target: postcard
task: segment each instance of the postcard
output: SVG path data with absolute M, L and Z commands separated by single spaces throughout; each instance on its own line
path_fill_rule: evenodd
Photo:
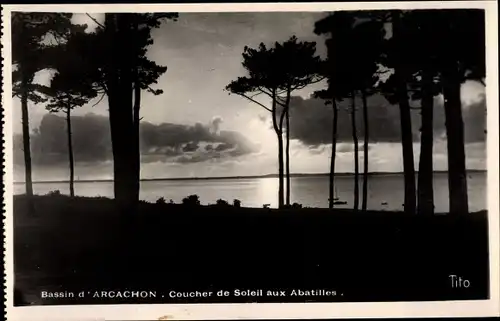
M 3 113 L 5 270 L 7 320 L 117 320 L 473 316 L 493 316 L 499 314 L 498 23 L 496 1 L 434 2 L 327 3 L 2 5 Z

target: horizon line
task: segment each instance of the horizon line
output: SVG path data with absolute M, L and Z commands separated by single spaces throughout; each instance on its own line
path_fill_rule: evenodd
M 230 176 L 217 176 L 209 177 L 211 176 L 193 177 L 170 177 L 148 178 L 140 179 L 140 181 L 170 181 L 193 180 L 202 180 L 245 179 L 268 178 L 275 178 L 280 175 L 271 173 L 270 174 L 256 175 Z M 289 177 L 297 177 L 328 176 L 331 174 L 327 172 L 328 173 L 291 173 Z M 378 171 L 368 172 L 368 175 L 387 175 L 404 174 L 403 171 L 396 172 Z M 74 180 L 74 182 L 114 182 L 112 178 L 107 179 L 92 179 Z M 34 181 L 31 183 L 65 183 L 70 181 L 68 180 L 45 180 L 41 181 Z M 354 175 L 354 172 L 338 172 L 333 176 L 345 176 Z M 467 169 L 466 172 L 487 172 L 487 169 Z M 432 173 L 448 173 L 448 170 L 436 170 Z M 14 181 L 13 184 L 25 184 L 25 181 Z M 361 172 L 359 174 L 361 178 L 364 173 Z M 419 173 L 415 170 L 415 174 Z

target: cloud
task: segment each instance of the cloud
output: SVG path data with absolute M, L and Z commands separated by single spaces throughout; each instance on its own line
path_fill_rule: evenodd
M 333 113 L 331 105 L 325 105 L 323 100 L 311 98 L 307 99 L 296 96 L 291 99 L 290 112 L 290 138 L 300 140 L 304 145 L 314 148 L 323 144 L 330 144 L 332 135 L 332 123 Z M 383 96 L 375 95 L 368 98 L 369 139 L 371 143 L 397 143 L 401 141 L 399 110 L 398 106 L 389 104 Z M 463 105 L 464 134 L 466 143 L 484 142 L 486 135 L 486 106 L 484 98 Z M 348 99 L 338 103 L 338 130 L 337 134 L 338 142 L 352 142 L 351 111 L 351 103 Z M 444 109 L 442 99 L 436 97 L 434 107 L 434 133 L 436 139 L 446 138 Z M 358 139 L 362 141 L 364 135 L 363 116 L 361 101 L 357 98 L 355 115 Z M 420 140 L 420 127 L 421 117 L 418 109 L 412 109 L 412 131 L 414 143 Z M 418 107 L 419 102 L 412 102 L 413 106 Z
M 220 129 L 220 126 L 223 121 L 222 117 L 218 116 L 216 116 L 212 118 L 211 125 L 211 132 L 216 134 L 219 133 Z
M 157 162 L 199 162 L 226 159 L 257 152 L 260 148 L 238 132 L 220 130 L 221 117 L 216 117 L 210 124 L 204 125 L 200 123 L 193 125 L 172 124 L 170 123 L 154 124 L 147 122 L 142 122 L 140 127 L 141 141 L 141 159 L 142 163 Z M 74 149 L 75 161 L 81 163 L 92 163 L 112 160 L 112 151 L 108 117 L 92 114 L 86 114 L 85 116 L 72 116 L 72 138 Z M 68 162 L 66 122 L 64 117 L 53 114 L 45 114 L 39 126 L 31 135 L 32 160 L 35 165 L 57 165 Z M 22 143 L 22 137 L 19 133 L 14 138 L 14 158 L 16 164 L 23 164 Z

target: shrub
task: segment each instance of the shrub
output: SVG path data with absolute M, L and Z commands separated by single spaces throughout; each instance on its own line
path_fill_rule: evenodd
M 284 204 L 283 209 L 299 209 L 303 208 L 303 205 L 298 203 L 294 203 L 289 205 L 285 205 Z
M 160 197 L 160 198 L 156 200 L 156 204 L 166 204 L 165 198 L 164 197 Z
M 237 199 L 234 199 L 233 202 L 233 206 L 237 208 L 240 208 L 241 206 L 241 201 Z
M 169 201 L 169 204 L 175 204 L 173 200 L 171 198 Z
M 51 191 L 46 195 L 53 196 L 60 196 L 61 194 L 62 193 L 58 190 L 53 190 L 55 191 Z
M 200 203 L 199 196 L 195 194 L 187 197 L 182 200 L 183 205 L 200 205 Z
M 229 204 L 228 202 L 222 199 L 218 199 L 216 202 L 216 205 L 219 206 L 228 206 Z

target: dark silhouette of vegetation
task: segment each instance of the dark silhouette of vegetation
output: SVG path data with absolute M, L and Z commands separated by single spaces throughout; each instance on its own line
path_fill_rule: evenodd
M 219 198 L 216 202 L 216 205 L 219 206 L 229 206 L 229 204 L 226 200 L 220 199 Z
M 351 94 L 351 109 L 350 107 L 351 117 L 352 136 L 354 147 L 354 190 L 353 209 L 358 211 L 359 203 L 359 152 L 357 131 L 356 124 L 356 97 L 353 91 Z
M 365 90 L 362 90 L 361 93 L 363 108 L 364 137 L 363 144 L 363 156 L 364 154 L 363 163 L 363 175 L 362 198 L 362 205 L 361 207 L 363 211 L 367 211 L 368 191 L 368 181 L 369 161 L 369 157 L 368 153 L 369 147 L 369 127 L 368 112 L 367 95 Z
M 60 196 L 62 195 L 60 191 L 58 190 L 53 190 L 55 191 L 50 191 L 46 194 L 49 196 Z
M 195 194 L 194 195 L 190 195 L 182 200 L 182 204 L 184 205 L 193 206 L 199 206 L 200 204 L 199 196 Z
M 319 70 L 321 62 L 319 56 L 315 56 L 316 47 L 314 42 L 300 42 L 293 36 L 282 44 L 276 42 L 273 48 L 267 48 L 262 42 L 257 49 L 247 47 L 244 48 L 242 64 L 249 76 L 239 78 L 231 82 L 225 89 L 231 93 L 239 95 L 255 103 L 271 113 L 273 127 L 278 139 L 279 188 L 278 193 L 278 201 L 280 209 L 285 204 L 284 185 L 285 172 L 284 155 L 286 155 L 286 169 L 287 189 L 286 204 L 290 203 L 289 143 L 289 111 L 290 99 L 292 92 L 302 89 L 308 85 L 322 79 L 319 74 Z M 262 94 L 271 99 L 271 108 L 254 98 Z M 286 148 L 284 152 L 283 130 L 286 125 Z
M 11 43 L 13 71 L 12 75 L 13 93 L 13 97 L 18 97 L 21 102 L 23 142 L 24 161 L 25 165 L 25 179 L 26 193 L 29 197 L 33 195 L 31 155 L 30 142 L 30 133 L 28 107 L 28 101 L 38 104 L 47 100 L 37 92 L 39 86 L 34 83 L 35 74 L 39 71 L 47 68 L 46 52 L 50 50 L 50 46 L 41 43 L 49 36 L 64 34 L 71 25 L 71 20 L 72 14 L 64 13 L 12 12 L 11 28 L 12 32 Z
M 51 98 L 45 108 L 51 112 L 62 112 L 66 114 L 66 126 L 68 149 L 70 180 L 69 184 L 70 190 L 70 196 L 74 196 L 74 162 L 71 121 L 71 111 L 75 108 L 80 107 L 86 104 L 92 99 L 97 97 L 98 93 L 92 85 L 75 76 L 86 72 L 81 69 L 86 67 L 82 58 L 74 55 L 69 52 L 65 42 L 71 41 L 71 36 L 79 33 L 81 34 L 85 32 L 86 25 L 72 25 L 68 35 L 62 35 L 54 36 L 58 44 L 51 54 L 51 58 L 50 67 L 57 70 L 51 81 L 50 87 L 40 86 L 40 91 L 49 96 Z
M 86 58 L 86 71 L 82 78 L 92 84 L 97 91 L 108 98 L 113 158 L 114 162 L 114 190 L 115 198 L 127 212 L 135 212 L 139 195 L 140 163 L 138 130 L 140 118 L 140 90 L 146 90 L 155 95 L 160 95 L 163 91 L 151 87 L 162 74 L 166 72 L 167 67 L 158 65 L 146 57 L 147 49 L 153 42 L 151 35 L 152 29 L 159 27 L 162 21 L 177 18 L 177 13 L 106 13 L 104 24 L 100 24 L 95 33 L 83 34 L 79 37 L 74 37 L 68 46 L 74 55 L 78 55 Z
M 269 48 L 262 43 L 255 49 L 244 47 L 242 64 L 248 74 L 231 82 L 225 89 L 251 101 L 270 112 L 278 143 L 279 208 L 291 207 L 290 152 L 290 103 L 293 92 L 327 78 L 327 89 L 316 91 L 314 95 L 333 107 L 332 132 L 332 152 L 330 166 L 329 209 L 335 205 L 334 186 L 338 119 L 337 102 L 349 99 L 354 155 L 354 210 L 359 208 L 359 153 L 356 116 L 357 98 L 361 98 L 363 114 L 363 180 L 361 210 L 367 211 L 369 158 L 369 96 L 379 91 L 391 102 L 399 105 L 405 184 L 405 213 L 433 214 L 434 210 L 432 165 L 434 96 L 443 93 L 446 123 L 450 201 L 450 213 L 467 213 L 468 206 L 462 107 L 460 96 L 461 84 L 470 79 L 484 83 L 485 72 L 484 31 L 484 10 L 394 10 L 382 11 L 337 12 L 315 23 L 314 33 L 326 36 L 327 58 L 324 62 L 317 56 L 315 42 L 301 42 L 294 36 Z M 102 24 L 89 15 L 98 25 L 95 32 L 85 33 L 86 25 L 72 25 L 71 14 L 19 13 L 12 14 L 13 95 L 21 99 L 26 190 L 28 196 L 33 196 L 29 126 L 28 102 L 39 103 L 48 101 L 46 108 L 52 112 L 64 112 L 66 116 L 68 155 L 70 178 L 70 195 L 74 196 L 74 163 L 71 120 L 72 109 L 87 104 L 92 98 L 108 98 L 113 158 L 115 199 L 128 212 L 135 212 L 139 198 L 140 164 L 139 132 L 141 92 L 145 90 L 155 95 L 161 94 L 163 90 L 151 88 L 168 67 L 158 65 L 147 58 L 148 47 L 154 43 L 150 32 L 164 21 L 177 19 L 176 13 L 107 13 Z M 421 113 L 421 145 L 417 194 L 413 156 L 413 138 L 410 100 L 419 100 Z M 54 69 L 55 73 L 48 87 L 34 83 L 34 74 L 43 69 Z M 260 94 L 271 103 L 257 100 Z M 234 200 L 235 208 L 242 205 Z M 464 50 L 463 41 L 469 44 Z
M 299 209 L 303 208 L 303 205 L 295 202 L 295 203 L 289 205 L 285 205 L 284 208 L 289 209 Z
M 320 279 L 324 288 L 356 288 L 358 293 L 347 294 L 352 301 L 436 300 L 485 299 L 488 295 L 488 223 L 486 211 L 464 215 L 412 215 L 434 213 L 433 182 L 433 120 L 434 99 L 439 93 L 444 95 L 448 157 L 448 179 L 451 214 L 469 213 L 468 203 L 461 93 L 461 84 L 470 79 L 484 83 L 485 71 L 484 10 L 419 10 L 415 11 L 383 11 L 337 12 L 315 23 L 315 34 L 326 35 L 327 58 L 320 62 L 314 42 L 300 42 L 294 37 L 270 47 L 244 48 L 242 65 L 249 74 L 231 82 L 225 89 L 251 101 L 271 113 L 274 131 L 278 140 L 278 167 L 279 173 L 278 210 L 265 203 L 261 208 L 243 208 L 240 200 L 218 199 L 214 204 L 202 205 L 198 194 L 188 195 L 178 204 L 161 196 L 154 202 L 139 201 L 140 159 L 139 133 L 141 96 L 144 90 L 158 96 L 163 91 L 151 88 L 168 69 L 146 58 L 148 47 L 154 42 L 150 34 L 162 21 L 176 19 L 176 13 L 147 14 L 106 13 L 104 22 L 92 33 L 83 32 L 84 26 L 71 25 L 71 14 L 13 14 L 13 94 L 21 99 L 26 187 L 26 195 L 14 196 L 14 258 L 16 262 L 16 280 L 32 278 L 35 285 L 64 283 L 68 290 L 119 288 L 172 288 L 193 289 L 225 288 L 229 274 L 235 271 L 248 277 L 233 279 L 237 288 L 316 288 Z M 332 107 L 332 149 L 329 178 L 329 209 L 311 208 L 290 201 L 290 118 L 292 93 L 325 78 L 329 86 L 312 94 Z M 404 173 L 404 212 L 368 211 L 368 154 L 370 139 L 370 115 L 369 96 L 380 93 L 399 107 Z M 79 197 L 74 195 L 74 167 L 71 116 L 73 109 L 87 104 L 92 98 L 108 99 L 114 166 L 114 200 L 103 197 Z M 46 108 L 52 112 L 65 112 L 70 173 L 70 198 L 56 189 L 43 196 L 33 195 L 28 110 L 28 102 L 48 102 Z M 335 167 L 338 126 L 350 126 L 354 147 L 354 208 L 330 210 L 337 204 L 345 204 L 335 198 Z M 411 110 L 415 101 L 420 101 L 421 120 L 421 147 L 417 193 L 415 179 Z M 363 118 L 363 174 L 362 201 L 359 205 L 359 159 L 356 106 L 360 100 Z M 457 269 L 470 278 L 474 287 L 467 291 L 451 291 L 442 277 Z M 49 87 L 34 84 L 34 75 L 43 68 L 56 70 Z M 39 228 L 33 229 L 26 216 L 35 208 L 46 215 Z M 351 124 L 338 123 L 340 101 L 348 101 Z M 16 283 L 14 298 L 16 305 L 29 304 Z M 145 214 L 135 216 L 132 224 L 116 224 L 128 212 Z M 165 260 L 165 249 L 169 249 L 170 266 L 143 263 Z M 336 259 L 329 263 L 322 248 Z M 128 299 L 114 298 L 112 304 L 123 303 Z M 265 295 L 261 300 L 281 300 Z M 299 257 L 308 257 L 300 264 L 296 264 Z M 267 100 L 257 100 L 260 94 Z
M 324 79 L 320 71 L 322 64 L 319 56 L 316 56 L 316 46 L 315 42 L 299 42 L 295 35 L 282 44 L 276 43 L 275 47 L 277 56 L 282 58 L 281 72 L 284 78 L 284 86 L 286 96 L 284 105 L 280 103 L 284 110 L 282 112 L 285 118 L 286 140 L 285 150 L 286 160 L 285 166 L 286 178 L 286 195 L 285 204 L 290 206 L 291 188 L 290 165 L 290 99 L 293 92 L 302 89 L 311 84 L 316 83 Z
M 329 196 L 328 201 L 330 209 L 333 209 L 336 199 L 334 192 L 335 192 L 335 166 L 338 125 L 338 111 L 337 100 L 343 100 L 343 94 L 338 93 L 342 83 L 339 78 L 340 74 L 339 70 L 340 66 L 335 64 L 335 63 L 331 57 L 333 57 L 331 42 L 327 40 L 326 42 L 329 57 L 325 63 L 322 69 L 323 74 L 327 77 L 328 89 L 314 92 L 313 97 L 324 99 L 326 106 L 331 105 L 333 110 L 331 139 L 332 143 L 330 163 L 329 180 Z M 320 33 L 317 28 L 314 31 Z
M 161 197 L 157 199 L 155 203 L 158 204 L 166 204 L 166 201 L 164 197 Z
M 350 97 L 352 106 L 351 110 L 352 128 L 355 155 L 354 161 L 355 167 L 354 190 L 354 208 L 358 209 L 359 199 L 359 189 L 358 140 L 356 130 L 356 97 L 359 93 L 362 99 L 364 126 L 364 143 L 363 147 L 364 157 L 362 210 L 366 211 L 367 207 L 368 175 L 368 153 L 369 137 L 367 95 L 372 92 L 378 79 L 377 72 L 382 43 L 385 33 L 380 23 L 373 20 L 360 21 L 357 12 L 337 12 L 315 23 L 315 34 L 329 34 L 326 44 L 328 52 L 328 56 L 324 71 L 329 81 L 327 91 L 319 92 L 315 96 L 325 99 L 332 99 L 334 114 L 332 137 L 332 154 L 330 170 L 330 184 L 329 207 L 333 208 L 334 203 L 333 192 L 334 171 L 337 124 L 337 110 L 335 99 L 341 100 Z
M 62 282 L 68 290 L 80 291 L 100 289 L 137 288 L 160 291 L 166 288 L 182 288 L 188 291 L 211 287 L 222 288 L 229 282 L 241 289 L 291 286 L 298 288 L 316 288 L 319 279 L 322 285 L 329 288 L 357 288 L 345 299 L 352 301 L 454 299 L 486 299 L 488 294 L 488 223 L 485 211 L 463 217 L 406 215 L 402 212 L 357 211 L 337 209 L 335 215 L 328 209 L 305 208 L 280 210 L 271 209 L 200 206 L 195 209 L 178 204 L 169 208 L 145 202 L 139 204 L 141 213 L 137 218 L 137 225 L 115 224 L 121 215 L 112 199 L 62 196 L 56 199 L 45 196 L 34 196 L 35 206 L 45 214 L 43 227 L 34 229 L 28 224 L 19 224 L 25 218 L 26 196 L 14 196 L 16 226 L 14 248 L 16 286 L 20 286 L 21 277 L 30 276 L 31 282 L 23 282 L 21 289 L 27 293 L 36 293 L 36 285 L 44 282 L 46 291 L 56 290 Z M 438 281 L 457 266 L 475 282 L 474 291 L 450 291 L 448 283 Z M 98 298 L 95 304 L 109 304 L 125 303 L 120 298 Z M 74 304 L 74 298 L 52 300 L 45 298 L 43 303 Z M 176 264 L 144 264 L 144 262 L 164 262 L 166 256 L 165 249 L 169 249 L 168 260 Z M 227 279 L 236 272 L 246 276 Z M 129 303 L 137 303 L 137 298 L 125 299 Z M 425 227 L 425 242 L 422 241 L 422 227 Z M 304 297 L 298 297 L 296 302 L 305 301 Z M 60 246 L 68 243 L 74 246 Z M 336 259 L 326 259 L 326 255 Z
M 443 91 L 446 126 L 448 158 L 448 166 L 449 206 L 451 214 L 461 214 L 468 213 L 469 209 L 468 202 L 465 148 L 461 96 L 461 85 L 468 79 L 476 80 L 484 84 L 485 70 L 485 10 L 454 10 L 447 12 L 432 12 L 428 10 L 427 15 L 435 26 L 428 40 L 434 47 L 437 63 L 440 73 L 440 82 Z M 467 46 L 462 45 L 467 42 Z M 419 17 L 423 19 L 423 15 Z
M 434 97 L 440 93 L 441 89 L 438 82 L 436 80 L 439 74 L 438 69 L 436 64 L 435 47 L 433 43 L 429 41 L 431 34 L 435 32 L 432 20 L 428 16 L 425 11 L 405 13 L 405 24 L 409 34 L 412 36 L 412 41 L 406 43 L 407 52 L 405 53 L 408 66 L 413 66 L 413 78 L 410 84 L 412 91 L 412 100 L 416 100 L 420 101 L 421 126 L 420 131 L 420 152 L 418 176 L 417 201 L 417 212 L 421 215 L 432 215 L 434 211 L 433 168 L 433 131 Z M 426 18 L 421 14 L 425 14 Z
M 403 21 L 403 12 L 399 11 L 392 11 L 384 18 L 391 23 L 392 36 L 388 39 L 385 54 L 385 58 L 386 67 L 393 68 L 393 73 L 386 83 L 390 88 L 390 93 L 394 96 L 386 95 L 391 102 L 396 102 L 399 106 L 400 114 L 401 137 L 403 157 L 404 183 L 405 194 L 404 195 L 404 208 L 406 213 L 411 214 L 416 212 L 416 193 L 413 142 L 411 116 L 408 91 L 408 86 L 411 76 L 411 70 L 407 63 L 406 40 L 409 40 L 406 27 Z
M 389 99 L 393 98 L 400 102 L 403 144 L 403 153 L 405 173 L 405 211 L 409 213 L 415 212 L 415 198 L 413 159 L 408 156 L 413 154 L 410 142 L 411 133 L 408 97 L 409 88 L 417 82 L 421 92 L 416 95 L 421 101 L 422 115 L 422 138 L 421 173 L 419 173 L 419 213 L 433 213 L 431 143 L 432 113 L 431 98 L 440 91 L 444 97 L 447 140 L 450 213 L 468 213 L 467 183 L 465 164 L 465 154 L 460 86 L 468 79 L 475 80 L 484 84 L 485 70 L 484 10 L 457 10 L 428 10 L 400 11 L 372 14 L 375 18 L 392 24 L 392 36 L 388 41 L 383 61 L 386 66 L 394 69 L 394 73 L 384 88 L 392 87 L 393 96 L 387 95 Z

